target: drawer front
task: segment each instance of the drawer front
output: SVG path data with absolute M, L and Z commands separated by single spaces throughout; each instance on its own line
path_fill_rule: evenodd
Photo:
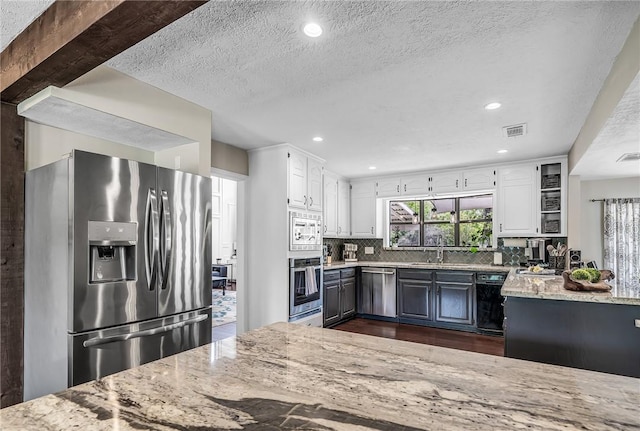
M 356 268 L 346 268 L 348 269 L 344 269 L 340 270 L 341 276 L 341 278 L 351 278 L 355 277 L 356 272 Z
M 398 269 L 398 279 L 415 280 L 431 281 L 432 279 L 433 271 L 429 270 L 409 269 Z
M 323 273 L 323 277 L 324 283 L 340 280 L 340 270 L 333 270 L 331 271 L 324 271 Z
M 443 282 L 468 283 L 473 283 L 475 274 L 474 272 L 450 271 L 436 271 L 436 281 Z

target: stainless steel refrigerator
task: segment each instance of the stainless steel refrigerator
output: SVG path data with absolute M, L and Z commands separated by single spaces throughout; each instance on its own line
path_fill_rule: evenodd
M 209 178 L 142 163 L 75 150 L 68 158 L 26 173 L 25 230 L 25 310 L 24 399 L 31 399 L 208 343 L 211 339 L 211 182 Z

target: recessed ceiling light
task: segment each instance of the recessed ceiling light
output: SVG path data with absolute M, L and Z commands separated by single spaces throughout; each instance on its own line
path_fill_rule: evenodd
M 378 169 L 374 166 L 369 166 L 368 168 L 369 170 L 373 170 Z
M 323 32 L 322 28 L 319 24 L 311 22 L 306 24 L 303 28 L 303 32 L 308 36 L 314 38 L 319 37 L 322 33 Z
M 323 138 L 318 136 L 315 137 L 314 136 L 312 140 L 315 142 L 322 142 L 323 140 Z
M 501 107 L 501 103 L 497 102 L 491 102 L 491 103 L 486 104 L 484 108 L 487 110 L 493 110 L 497 109 Z
M 501 154 L 506 153 L 509 151 L 505 149 L 500 149 L 502 150 L 498 150 L 497 153 Z

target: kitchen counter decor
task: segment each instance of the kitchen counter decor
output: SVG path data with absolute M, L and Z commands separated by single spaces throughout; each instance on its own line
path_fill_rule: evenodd
M 563 271 L 562 275 L 564 283 L 563 287 L 568 290 L 577 291 L 598 291 L 607 292 L 611 290 L 612 286 L 604 281 L 614 280 L 615 276 L 610 270 L 586 269 L 580 268 L 572 271 L 568 270 Z

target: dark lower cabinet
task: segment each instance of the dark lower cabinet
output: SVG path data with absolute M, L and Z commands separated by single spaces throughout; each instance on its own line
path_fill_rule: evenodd
M 340 303 L 341 287 L 339 279 L 337 282 L 324 283 L 323 302 L 324 322 L 324 326 L 331 325 L 341 320 L 341 305 Z
M 341 313 L 342 319 L 349 318 L 355 316 L 356 312 L 356 283 L 355 278 L 347 278 L 341 281 L 341 295 L 342 293 L 341 302 Z
M 325 271 L 323 277 L 324 277 L 323 290 L 323 307 L 324 327 L 332 326 L 355 316 L 356 312 L 356 291 L 355 268 L 349 268 L 341 270 Z
M 474 325 L 474 296 L 475 274 L 471 272 L 451 271 L 436 271 L 436 282 L 435 291 L 436 297 L 435 301 L 436 309 L 435 320 L 439 322 L 453 323 L 467 325 Z
M 520 359 L 635 377 L 640 377 L 640 328 L 635 326 L 636 319 L 640 319 L 640 307 L 636 305 L 615 304 L 514 297 L 507 297 L 505 303 L 504 335 L 505 339 L 505 356 Z
M 425 320 L 433 320 L 433 308 L 432 299 L 433 282 L 431 281 L 432 275 L 432 271 L 402 270 L 398 270 L 398 316 L 402 317 Z
M 398 293 L 398 310 L 399 322 L 467 331 L 475 331 L 475 273 L 466 271 L 407 269 L 398 269 L 397 289 Z
M 473 284 L 461 284 L 436 282 L 436 320 L 442 322 L 457 323 L 470 325 L 474 323 L 473 314 Z

